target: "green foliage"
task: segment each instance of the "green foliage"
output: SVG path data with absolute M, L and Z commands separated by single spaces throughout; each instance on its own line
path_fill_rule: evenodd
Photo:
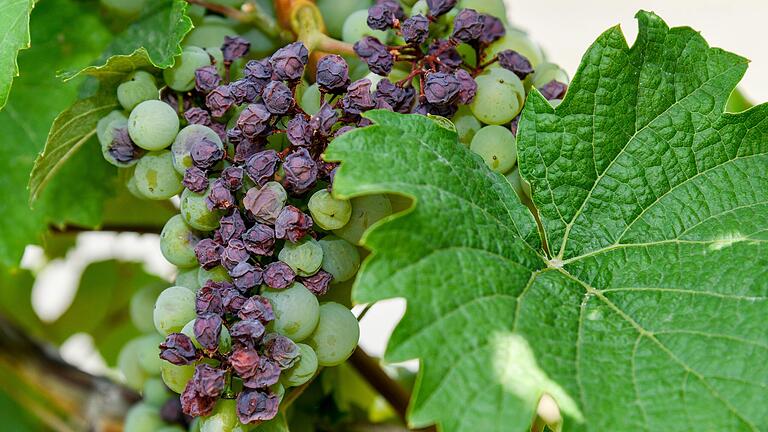
M 29 19 L 35 2 L 34 0 L 7 0 L 0 9 L 0 22 L 4 23 L 0 31 L 0 77 L 0 110 L 6 105 L 14 77 L 18 76 L 19 70 L 16 58 L 19 50 L 29 48 L 30 44 Z
M 437 422 L 445 431 L 472 430 L 495 431 L 526 430 L 542 393 L 553 395 L 565 417 L 566 430 L 678 430 L 761 430 L 768 427 L 768 413 L 759 401 L 768 383 L 766 310 L 768 254 L 768 180 L 761 174 L 768 162 L 768 105 L 759 106 L 739 114 L 723 114 L 725 102 L 746 69 L 746 59 L 708 46 L 698 33 L 688 28 L 669 29 L 655 14 L 639 13 L 640 33 L 631 50 L 617 27 L 605 32 L 586 53 L 564 102 L 555 110 L 535 91 L 528 101 L 520 124 L 518 144 L 522 177 L 530 182 L 551 255 L 542 250 L 532 216 L 527 213 L 504 178 L 489 171 L 457 141 L 456 133 L 426 118 L 371 111 L 372 127 L 347 133 L 334 141 L 326 156 L 343 162 L 333 190 L 342 197 L 388 192 L 413 196 L 416 205 L 410 213 L 381 221 L 362 240 L 374 252 L 363 267 L 355 288 L 357 300 L 365 302 L 405 296 L 409 310 L 390 340 L 386 358 L 392 362 L 419 357 L 422 367 L 409 417 L 415 427 Z

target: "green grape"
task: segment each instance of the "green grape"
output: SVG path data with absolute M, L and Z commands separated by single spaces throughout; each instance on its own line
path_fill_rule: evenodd
M 159 91 L 156 85 L 154 77 L 150 73 L 141 70 L 137 70 L 128 75 L 127 79 L 120 84 L 117 88 L 117 97 L 120 104 L 127 110 L 131 110 L 140 103 L 147 100 L 159 99 Z
M 171 150 L 173 157 L 173 166 L 179 174 L 183 175 L 187 169 L 193 166 L 193 164 L 190 153 L 192 146 L 204 138 L 216 144 L 219 148 L 224 149 L 223 143 L 217 133 L 209 127 L 198 124 L 192 124 L 181 129 L 175 138 L 171 146 Z
M 128 16 L 132 17 L 140 14 L 147 0 L 100 0 L 101 4 L 111 11 L 119 15 Z
M 187 383 L 192 377 L 194 373 L 195 367 L 194 365 L 190 365 L 178 366 L 174 365 L 169 362 L 163 361 L 161 364 L 161 377 L 166 386 L 175 393 L 182 393 Z
M 198 269 L 198 273 L 197 280 L 199 285 L 202 286 L 208 281 L 221 282 L 231 282 L 231 278 L 227 271 L 224 267 L 219 265 L 215 267 L 210 270 L 207 270 L 201 267 Z
M 203 49 L 214 59 L 215 66 L 218 72 L 222 77 L 225 71 L 224 66 L 223 52 L 220 47 L 207 47 Z M 231 69 L 239 70 L 243 69 L 241 68 L 239 61 L 234 62 Z
M 314 375 L 318 367 L 318 361 L 317 356 L 312 348 L 308 345 L 301 343 L 297 344 L 300 351 L 299 361 L 292 367 L 283 373 L 281 380 L 287 387 L 292 387 L 299 386 L 309 381 Z
M 362 9 L 353 12 L 346 16 L 342 29 L 342 41 L 349 43 L 354 43 L 366 36 L 372 36 L 377 38 L 383 43 L 387 43 L 388 35 L 386 31 L 376 30 L 370 28 L 367 23 L 368 11 L 367 9 Z
M 157 100 L 145 100 L 137 105 L 131 112 L 129 117 L 128 130 L 130 136 L 136 145 L 147 150 L 160 150 L 170 145 L 176 136 L 179 130 L 179 119 L 176 111 L 164 102 Z
M 159 408 L 172 396 L 168 389 L 160 378 L 148 378 L 145 383 L 142 392 L 142 397 L 144 402 L 152 406 Z
M 279 44 L 275 39 L 271 38 L 257 29 L 254 28 L 250 28 L 240 34 L 240 36 L 249 41 L 251 45 L 250 46 L 249 55 L 259 58 L 269 56 L 281 46 Z
M 117 364 L 119 369 L 123 375 L 125 384 L 129 387 L 137 391 L 141 390 L 145 382 L 148 377 L 148 373 L 143 369 L 139 363 L 139 358 L 138 353 L 141 344 L 138 339 L 132 339 L 124 345 L 118 355 Z
M 226 326 L 222 326 L 222 329 L 219 338 L 219 352 L 223 354 L 228 354 L 231 350 L 232 344 L 231 335 L 228 330 Z M 195 319 L 191 319 L 181 330 L 181 332 L 189 337 L 193 343 L 197 348 L 202 348 L 201 344 L 197 340 L 194 333 L 194 327 Z
M 346 0 L 342 1 L 336 0 L 317 0 L 317 6 L 321 12 L 329 34 L 337 39 L 342 38 L 345 21 L 353 12 L 365 9 L 366 11 L 372 4 L 373 0 Z
M 139 161 L 134 172 L 134 176 L 136 183 L 136 187 L 140 193 L 148 199 L 159 200 L 163 200 L 168 199 L 176 195 L 184 189 L 182 183 L 182 176 L 177 173 L 173 167 L 171 151 L 166 150 L 150 152 L 143 156 Z
M 504 69 L 492 69 L 476 78 L 477 86 L 477 93 L 470 107 L 473 114 L 480 121 L 487 124 L 500 125 L 510 122 L 522 109 L 525 93 L 523 85 L 519 78 L 513 73 Z
M 350 218 L 352 210 L 351 201 L 334 198 L 330 192 L 326 189 L 321 189 L 314 193 L 310 198 L 308 202 L 308 207 L 315 224 L 321 228 L 327 230 L 339 229 L 346 225 Z
M 342 363 L 350 356 L 357 346 L 359 335 L 359 326 L 356 318 L 349 309 L 337 303 L 330 302 L 320 305 L 320 317 L 315 331 L 311 334 L 306 343 L 315 350 L 319 366 L 334 366 Z
M 507 14 L 505 5 L 503 0 L 460 0 L 458 4 L 457 9 L 461 10 L 466 8 L 475 10 L 480 13 L 494 16 L 501 19 L 502 21 L 506 21 Z
M 471 67 L 475 67 L 477 63 L 477 53 L 474 47 L 466 43 L 460 43 L 456 48 L 457 51 L 463 59 L 465 63 Z
M 195 70 L 211 64 L 211 59 L 208 53 L 202 48 L 189 45 L 185 47 L 180 55 L 176 57 L 174 65 L 169 68 L 163 70 L 163 78 L 166 84 L 172 89 L 181 92 L 185 92 L 191 90 L 195 87 Z
M 515 137 L 509 129 L 505 127 L 494 125 L 484 127 L 478 131 L 471 143 L 470 148 L 473 152 L 481 156 L 491 170 L 504 174 L 514 167 L 517 160 L 517 156 L 516 141 Z
M 126 174 L 122 175 L 125 179 L 124 183 L 126 188 L 131 195 L 142 200 L 147 199 L 145 196 L 143 196 L 136 185 L 135 172 L 135 166 L 131 166 L 124 169 L 118 169 L 119 172 L 122 171 Z
M 322 269 L 332 274 L 334 282 L 342 282 L 353 278 L 357 271 L 360 265 L 360 256 L 356 247 L 345 240 L 333 235 L 329 235 L 318 241 L 323 251 Z
M 327 293 L 319 297 L 319 301 L 326 302 L 334 302 L 339 303 L 349 308 L 353 306 L 351 299 L 351 294 L 352 288 L 355 278 L 342 282 L 336 282 L 332 281 Z
M 516 167 L 505 176 L 521 200 L 526 198 L 530 199 L 532 195 L 531 186 L 527 181 L 523 180 L 519 172 L 519 167 Z
M 193 46 L 205 48 L 219 48 L 223 44 L 225 36 L 233 37 L 238 35 L 234 29 L 226 25 L 220 24 L 212 24 L 204 23 L 203 25 L 194 28 L 186 37 L 184 42 L 184 46 Z
M 392 207 L 388 198 L 383 195 L 367 195 L 351 199 L 352 209 L 352 213 L 349 221 L 344 227 L 332 231 L 338 236 L 353 244 L 359 244 L 361 238 L 366 230 L 376 222 L 383 218 L 392 214 Z
M 128 118 L 122 111 L 114 110 L 109 113 L 104 117 L 103 117 L 97 122 L 96 133 L 98 140 L 103 148 L 111 144 L 112 142 L 112 127 L 109 127 L 112 122 L 116 120 L 122 120 L 127 122 Z
M 222 212 L 218 210 L 209 211 L 206 201 L 206 197 L 210 194 L 211 186 L 209 185 L 208 189 L 203 193 L 197 193 L 185 188 L 182 192 L 180 200 L 180 212 L 185 222 L 193 228 L 202 231 L 211 231 L 219 227 Z
M 319 314 L 319 305 L 315 296 L 303 285 L 299 283 L 293 283 L 290 287 L 280 290 L 265 288 L 261 294 L 270 301 L 276 318 L 271 324 L 275 331 L 297 342 L 303 340 L 311 334 L 317 325 Z
M 188 432 L 200 432 L 201 417 L 195 417 L 191 422 L 189 426 Z
M 119 119 L 114 119 L 106 127 L 103 134 L 104 141 L 100 143 L 103 158 L 109 163 L 119 168 L 125 168 L 133 166 L 137 164 L 139 159 L 135 159 L 128 162 L 121 162 L 117 160 L 109 152 L 113 142 L 115 129 L 126 128 L 128 124 L 127 120 Z
M 175 285 L 184 287 L 196 292 L 200 289 L 201 285 L 198 281 L 199 270 L 197 266 L 186 269 L 179 269 L 174 282 Z
M 153 285 L 142 288 L 133 294 L 130 301 L 129 310 L 132 322 L 136 328 L 143 332 L 152 332 L 156 330 L 153 323 L 153 312 L 155 303 L 157 298 L 162 291 L 162 287 L 158 285 Z
M 424 16 L 428 16 L 429 14 L 429 8 L 425 0 L 417 0 L 413 5 L 411 11 L 411 16 L 419 14 Z
M 156 432 L 166 424 L 164 422 L 160 416 L 160 412 L 158 408 L 144 403 L 137 403 L 130 408 L 126 414 L 123 429 L 124 432 Z
M 187 322 L 196 317 L 195 304 L 195 293 L 187 288 L 178 286 L 174 286 L 166 289 L 159 295 L 155 305 L 153 316 L 153 321 L 157 330 L 163 335 L 167 335 L 171 333 L 180 331 Z
M 167 221 L 160 235 L 160 248 L 163 255 L 169 262 L 179 267 L 189 267 L 198 264 L 194 248 L 196 244 L 200 239 L 199 235 L 191 228 L 186 224 L 181 216 L 177 214 Z
M 307 113 L 311 115 L 315 114 L 319 111 L 320 105 L 320 97 L 321 97 L 318 85 L 316 83 L 307 87 L 302 96 L 300 100 L 300 105 L 303 110 Z
M 220 399 L 217 403 L 212 413 L 208 416 L 201 419 L 200 430 L 202 432 L 233 432 L 238 427 L 242 426 L 238 419 L 236 411 L 236 402 L 232 399 Z
M 544 56 L 540 47 L 529 38 L 527 34 L 521 31 L 508 28 L 505 36 L 491 44 L 486 51 L 486 57 L 491 58 L 500 52 L 509 49 L 516 51 L 528 59 L 535 70 L 544 60 Z
M 483 127 L 479 120 L 475 117 L 467 106 L 461 105 L 452 119 L 457 131 L 459 141 L 466 145 L 470 144 L 474 135 Z
M 160 367 L 162 360 L 159 356 L 159 344 L 163 342 L 164 338 L 156 333 L 152 333 L 140 337 L 136 339 L 137 343 L 135 347 L 137 354 L 138 362 L 141 368 L 151 376 L 156 376 L 160 374 Z
M 283 401 L 282 400 L 285 394 L 285 386 L 279 382 L 275 384 L 269 387 L 269 388 L 277 397 L 279 401 Z
M 553 80 L 568 84 L 569 80 L 567 72 L 554 63 L 543 63 L 537 67 L 534 72 L 531 79 L 531 85 L 537 88 L 541 87 Z
M 308 236 L 303 239 L 295 243 L 287 241 L 278 255 L 279 259 L 287 264 L 300 276 L 309 276 L 317 272 L 321 265 L 323 260 L 323 250 L 315 239 Z

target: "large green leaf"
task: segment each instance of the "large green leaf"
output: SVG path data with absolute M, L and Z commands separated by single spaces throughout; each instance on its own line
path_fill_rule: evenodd
M 344 196 L 393 191 L 415 198 L 412 212 L 377 224 L 363 240 L 373 251 L 358 278 L 354 293 L 361 302 L 403 296 L 409 306 L 387 349 L 390 362 L 420 357 L 422 368 L 409 418 L 415 426 L 436 422 L 445 430 L 526 431 L 541 393 L 553 395 L 566 417 L 565 430 L 613 431 L 702 430 L 767 430 L 768 414 L 763 401 L 768 383 L 768 201 L 768 106 L 762 105 L 738 114 L 723 114 L 726 100 L 747 67 L 745 59 L 708 46 L 698 33 L 688 28 L 669 29 L 655 14 L 639 13 L 640 33 L 631 50 L 617 27 L 605 32 L 587 52 L 563 103 L 555 110 L 536 92 L 530 96 L 521 119 L 518 140 L 522 175 L 531 182 L 552 257 L 544 255 L 533 236 L 534 226 L 504 178 L 487 170 L 479 159 L 456 142 L 456 134 L 427 118 L 379 112 L 369 114 L 375 125 L 343 135 L 331 144 L 327 157 L 343 161 L 334 189 Z
M 22 255 L 25 245 L 36 242 L 49 223 L 59 224 L 69 222 L 92 226 L 99 222 L 103 198 L 109 193 L 110 179 L 114 171 L 101 161 L 99 149 L 94 141 L 84 144 L 90 151 L 78 153 L 67 163 L 37 202 L 34 211 L 29 210 L 26 186 L 35 157 L 42 148 L 49 128 L 56 115 L 76 99 L 77 89 L 76 82 L 65 85 L 56 77 L 56 71 L 65 68 L 82 67 L 103 51 L 111 36 L 101 23 L 95 9 L 69 0 L 47 0 L 38 4 L 32 14 L 32 48 L 21 52 L 19 58 L 22 74 L 14 83 L 14 90 L 4 111 L 0 112 L 0 173 L 0 188 L 3 192 L 3 204 L 0 209 L 0 265 L 15 265 Z
M 4 23 L 0 29 L 0 110 L 4 107 L 8 99 L 13 79 L 19 72 L 16 58 L 19 50 L 29 48 L 30 44 L 29 23 L 29 17 L 34 6 L 35 0 L 6 0 L 0 7 L 0 23 Z

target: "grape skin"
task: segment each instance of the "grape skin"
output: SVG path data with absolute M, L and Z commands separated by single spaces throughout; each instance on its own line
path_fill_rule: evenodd
M 123 346 L 118 356 L 117 362 L 118 368 L 123 374 L 125 384 L 129 387 L 137 391 L 141 390 L 145 382 L 148 377 L 148 373 L 143 369 L 139 363 L 139 358 L 138 353 L 141 344 L 138 339 L 132 339 Z
M 112 145 L 112 142 L 114 138 L 114 130 L 122 128 L 126 128 L 128 123 L 127 120 L 119 119 L 114 119 L 104 129 L 102 137 L 103 141 L 100 141 L 102 154 L 103 158 L 109 163 L 119 168 L 125 168 L 133 166 L 138 163 L 139 159 L 134 159 L 128 162 L 123 162 L 117 161 L 109 151 Z
M 276 290 L 269 288 L 265 288 L 262 295 L 270 301 L 275 315 L 275 320 L 270 324 L 275 331 L 297 342 L 306 338 L 314 331 L 319 319 L 319 304 L 315 296 L 303 285 L 299 283 L 293 283 L 289 288 L 281 290 Z
M 181 216 L 177 214 L 167 221 L 160 235 L 160 248 L 163 255 L 170 263 L 180 267 L 189 267 L 198 264 L 194 249 L 195 245 L 200 239 L 199 235 L 196 233 L 186 224 Z
M 198 281 L 198 277 L 199 273 L 197 265 L 191 268 L 183 269 L 179 269 L 174 282 L 176 286 L 181 286 L 189 289 L 196 292 L 200 289 L 201 285 Z
M 226 326 L 222 326 L 221 332 L 219 338 L 219 353 L 225 354 L 231 351 L 232 342 L 231 341 L 231 336 Z M 192 342 L 198 349 L 202 349 L 202 346 L 197 340 L 194 333 L 194 324 L 196 319 L 191 319 L 181 330 L 181 332 L 190 338 Z
M 129 310 L 132 322 L 136 328 L 143 332 L 151 332 L 155 331 L 153 320 L 154 307 L 156 300 L 163 288 L 156 285 L 143 288 L 134 293 L 130 300 Z
M 160 416 L 159 410 L 155 407 L 142 403 L 137 403 L 130 408 L 126 415 L 123 430 L 125 432 L 155 432 L 164 426 L 165 424 Z
M 354 12 L 360 10 L 367 10 L 372 4 L 372 0 L 347 0 L 343 1 L 333 0 L 318 0 L 316 3 L 321 12 L 329 34 L 336 38 L 342 38 L 343 29 L 346 19 Z
M 180 130 L 171 146 L 171 151 L 173 159 L 173 166 L 179 174 L 183 175 L 187 169 L 193 166 L 193 164 L 190 153 L 192 146 L 201 139 L 204 138 L 209 140 L 216 144 L 219 148 L 224 149 L 221 139 L 216 132 L 207 126 L 196 124 L 191 124 Z
M 236 402 L 232 399 L 220 399 L 210 416 L 202 418 L 200 425 L 200 432 L 233 432 L 237 430 L 241 430 L 242 425 L 237 418 L 236 409 Z
M 191 90 L 195 87 L 195 70 L 211 64 L 211 60 L 209 54 L 202 48 L 195 46 L 186 46 L 180 55 L 176 58 L 173 66 L 163 70 L 163 78 L 166 84 L 172 89 L 181 92 L 185 92 Z
M 159 344 L 165 339 L 161 336 L 153 333 L 142 336 L 136 339 L 137 343 L 135 346 L 137 353 L 138 363 L 143 370 L 151 376 L 156 376 L 160 374 L 160 369 L 162 360 L 159 357 Z
M 222 282 L 231 282 L 231 278 L 228 273 L 224 267 L 219 265 L 210 270 L 207 270 L 201 267 L 198 269 L 197 278 L 198 285 L 202 287 L 207 281 Z
M 308 201 L 308 207 L 315 224 L 326 230 L 340 229 L 348 222 L 351 216 L 352 208 L 351 203 L 347 200 L 337 199 L 326 189 L 321 189 L 313 194 Z
M 487 50 L 487 55 L 489 59 L 495 56 L 500 52 L 509 49 L 516 51 L 528 59 L 535 70 L 544 60 L 544 56 L 540 47 L 528 37 L 527 33 L 517 30 L 508 28 L 505 36 L 491 44 Z
M 342 28 L 342 41 L 349 43 L 354 43 L 366 36 L 372 36 L 378 39 L 385 44 L 389 36 L 385 31 L 371 29 L 367 24 L 368 10 L 366 9 L 362 9 L 353 12 L 347 16 Z
M 211 231 L 219 227 L 220 223 L 221 212 L 217 210 L 212 211 L 208 209 L 205 199 L 210 193 L 211 188 L 210 184 L 208 188 L 203 194 L 193 192 L 186 188 L 182 191 L 180 201 L 180 211 L 183 218 L 186 223 L 193 228 L 202 231 Z
M 322 269 L 332 274 L 334 282 L 341 282 L 349 280 L 353 278 L 360 266 L 360 256 L 356 247 L 345 240 L 333 235 L 329 235 L 318 241 L 323 251 Z
M 505 127 L 494 125 L 484 127 L 476 134 L 471 143 L 470 148 L 471 150 L 482 157 L 488 167 L 494 171 L 504 174 L 513 168 L 517 160 L 517 156 L 516 141 L 515 137 L 509 129 Z
M 316 240 L 310 237 L 307 237 L 296 243 L 286 242 L 282 249 L 279 253 L 278 258 L 287 264 L 300 276 L 309 276 L 315 273 L 321 267 L 323 260 L 323 250 Z
M 308 345 L 301 343 L 297 344 L 300 351 L 299 361 L 292 367 L 283 373 L 281 380 L 286 387 L 292 387 L 299 386 L 309 381 L 314 375 L 318 368 L 318 363 L 317 356 L 312 348 Z
M 128 75 L 127 79 L 117 86 L 117 97 L 119 102 L 126 110 L 130 111 L 140 103 L 147 100 L 159 99 L 159 91 L 156 85 L 154 77 L 150 73 L 141 70 L 137 70 Z
M 311 334 L 306 343 L 315 350 L 319 366 L 333 366 L 343 363 L 352 353 L 356 348 L 359 338 L 359 326 L 357 320 L 350 310 L 338 303 L 328 302 L 320 306 L 320 317 L 315 331 Z
M 387 197 L 383 195 L 366 195 L 351 199 L 352 213 L 349 222 L 343 227 L 339 229 L 333 230 L 334 234 L 344 239 L 353 244 L 359 244 L 361 238 L 364 232 L 373 224 L 383 218 L 392 214 L 392 208 L 391 203 Z
M 182 192 L 183 187 L 182 182 L 182 178 L 173 167 L 171 152 L 167 150 L 161 150 L 163 151 L 151 152 L 143 156 L 139 161 L 134 172 L 134 176 L 137 190 L 147 199 L 160 200 L 168 199 Z
M 116 120 L 124 120 L 127 125 L 128 118 L 122 111 L 114 110 L 98 121 L 96 128 L 96 135 L 103 149 L 112 143 L 112 134 L 110 126 L 111 123 Z
M 474 100 L 470 105 L 470 109 L 476 118 L 486 124 L 501 125 L 510 122 L 522 109 L 525 93 L 523 85 L 519 78 L 512 72 L 499 68 L 490 68 L 487 72 L 477 77 L 477 93 Z
M 172 396 L 165 385 L 160 378 L 148 378 L 145 383 L 142 392 L 143 402 L 153 406 L 159 408 L 166 402 L 168 398 Z
M 475 117 L 467 106 L 461 105 L 452 120 L 456 128 L 459 140 L 462 144 L 469 145 L 471 142 L 474 136 L 482 127 L 482 123 Z
M 171 333 L 180 331 L 190 320 L 196 317 L 195 304 L 195 294 L 187 288 L 175 286 L 166 289 L 158 296 L 153 315 L 153 319 L 155 327 L 160 334 L 167 335 Z
M 182 393 L 187 383 L 193 376 L 195 367 L 192 365 L 176 366 L 164 360 L 161 364 L 161 378 L 168 388 L 176 393 Z
M 177 113 L 167 104 L 158 100 L 147 100 L 138 104 L 130 113 L 128 127 L 128 131 L 131 138 L 137 146 L 151 151 L 163 149 L 171 144 L 176 136 L 179 129 L 179 119 Z

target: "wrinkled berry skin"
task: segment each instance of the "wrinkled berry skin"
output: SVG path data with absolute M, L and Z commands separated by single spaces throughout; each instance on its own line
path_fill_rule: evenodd
M 182 184 L 188 189 L 192 191 L 197 193 L 201 193 L 205 191 L 208 187 L 209 181 L 206 175 L 205 171 L 195 166 L 192 166 L 186 170 L 182 180 Z
M 275 150 L 265 150 L 255 154 L 248 159 L 246 163 L 245 170 L 247 174 L 257 185 L 262 186 L 271 180 L 276 172 L 278 163 L 281 160 Z
M 211 118 L 208 112 L 198 107 L 194 107 L 185 111 L 184 116 L 189 124 L 198 124 L 208 126 L 212 123 Z
M 402 113 L 409 113 L 415 99 L 415 90 L 411 87 L 404 88 L 396 85 L 386 78 L 383 78 L 378 84 L 374 96 L 377 101 L 383 101 L 390 105 L 394 111 Z
M 273 72 L 273 76 L 279 80 L 288 81 L 294 81 L 300 79 L 308 62 L 309 53 L 306 47 L 300 42 L 294 42 L 276 51 L 270 58 L 270 63 Z
M 231 62 L 244 56 L 250 50 L 250 42 L 243 38 L 238 36 L 235 37 L 225 36 L 223 45 L 221 46 L 223 57 L 225 62 Z
M 533 73 L 534 69 L 528 59 L 519 53 L 513 50 L 504 50 L 498 54 L 498 61 L 500 66 L 514 73 L 522 80 L 526 78 L 529 74 Z
M 333 94 L 339 94 L 345 91 L 350 82 L 349 75 L 349 67 L 346 61 L 340 55 L 326 55 L 319 60 L 317 65 L 316 82 L 321 90 Z
M 333 126 L 335 125 L 339 118 L 337 111 L 332 108 L 327 102 L 324 102 L 317 113 L 312 116 L 309 122 L 310 129 L 310 133 L 316 133 L 325 138 L 331 134 Z
M 274 253 L 275 235 L 274 229 L 271 226 L 264 224 L 257 223 L 243 234 L 242 239 L 247 250 L 252 254 L 259 256 L 270 256 Z
M 200 355 L 189 337 L 181 333 L 172 333 L 167 336 L 165 341 L 160 344 L 160 358 L 178 366 L 191 364 L 200 357 Z
M 306 147 L 310 145 L 312 140 L 312 131 L 310 127 L 310 123 L 306 116 L 299 114 L 291 119 L 286 126 L 286 136 L 291 144 L 298 147 Z
M 479 41 L 483 44 L 489 44 L 501 38 L 506 34 L 506 30 L 501 20 L 490 15 L 482 14 L 481 19 L 483 23 L 483 29 Z
M 270 288 L 277 289 L 282 289 L 286 288 L 292 284 L 296 277 L 295 273 L 288 264 L 281 261 L 277 261 L 271 263 L 266 266 L 263 275 L 264 281 Z
M 455 76 L 459 83 L 458 103 L 463 104 L 469 104 L 473 101 L 477 91 L 477 84 L 473 77 L 464 69 L 460 69 L 456 71 Z
M 245 137 L 250 139 L 254 139 L 268 131 L 271 114 L 267 108 L 261 104 L 250 104 L 241 112 L 237 120 L 237 125 Z
M 375 102 L 371 93 L 371 88 L 372 84 L 370 80 L 364 78 L 354 82 L 349 86 L 347 94 L 342 98 L 342 105 L 345 112 L 352 115 L 358 115 L 363 112 L 372 109 L 376 106 Z
M 212 116 L 217 117 L 222 117 L 234 104 L 234 98 L 232 97 L 230 87 L 225 85 L 219 85 L 209 93 L 207 95 L 205 100 L 206 104 L 210 111 Z
M 273 418 L 277 415 L 279 400 L 276 394 L 262 390 L 245 389 L 237 398 L 237 416 L 241 423 L 245 424 L 262 421 L 269 420 Z
M 271 305 L 266 298 L 258 295 L 256 295 L 247 299 L 237 316 L 244 320 L 257 320 L 265 324 L 269 323 L 275 319 L 274 313 Z
M 285 173 L 285 182 L 290 189 L 298 193 L 302 193 L 308 190 L 316 181 L 318 173 L 317 164 L 306 149 L 301 148 L 286 157 L 283 166 Z
M 452 37 L 461 41 L 469 43 L 479 40 L 481 38 L 484 28 L 484 24 L 480 14 L 478 14 L 474 9 L 462 9 L 456 16 L 454 20 L 454 29 Z
M 333 276 L 329 273 L 323 270 L 319 270 L 318 272 L 311 276 L 302 279 L 302 284 L 310 291 L 317 296 L 321 296 L 326 294 L 333 279 Z
M 222 78 L 218 73 L 216 66 L 210 65 L 197 69 L 195 72 L 195 86 L 197 90 L 203 93 L 208 93 L 215 89 L 220 85 Z
M 395 20 L 395 16 L 392 10 L 382 5 L 374 5 L 368 9 L 367 23 L 370 28 L 378 30 L 387 30 L 393 27 Z
M 193 326 L 195 337 L 200 345 L 207 351 L 217 351 L 219 344 L 219 340 L 223 323 L 222 319 L 219 315 L 212 313 L 202 313 L 196 318 Z
M 313 221 L 311 217 L 302 212 L 297 208 L 291 205 L 287 205 L 281 211 L 275 223 L 275 237 L 281 239 L 286 239 L 291 242 L 295 243 L 308 234 L 313 225 Z
M 426 0 L 427 5 L 430 11 L 431 15 L 436 17 L 444 14 L 451 10 L 456 4 L 458 0 Z
M 540 92 L 547 100 L 562 99 L 564 98 L 568 87 L 567 85 L 556 80 L 552 80 L 543 86 L 538 89 Z
M 190 155 L 194 165 L 202 169 L 208 169 L 212 167 L 221 160 L 224 158 L 224 150 L 208 138 L 204 137 L 191 146 Z
M 424 15 L 417 14 L 405 20 L 401 25 L 402 35 L 406 43 L 419 45 L 425 43 L 429 35 L 429 19 L 423 16 Z
M 273 333 L 265 337 L 265 354 L 279 366 L 283 370 L 288 369 L 294 365 L 298 359 L 300 353 L 299 348 L 292 340 L 284 336 Z
M 394 57 L 389 51 L 387 47 L 376 38 L 371 36 L 366 36 L 354 44 L 353 48 L 358 57 L 366 63 L 371 71 L 379 75 L 386 76 L 391 72 L 394 65 Z
M 223 252 L 223 246 L 222 246 L 211 239 L 201 239 L 195 246 L 195 254 L 199 263 L 204 269 L 209 270 L 220 264 L 221 253 Z
M 279 81 L 273 81 L 264 88 L 262 95 L 262 99 L 268 111 L 273 114 L 278 115 L 282 115 L 288 113 L 294 105 L 295 102 L 291 90 L 283 83 Z
M 108 149 L 108 153 L 118 162 L 127 164 L 137 160 L 143 155 L 145 151 L 134 144 L 129 135 L 127 128 L 116 128 L 113 133 L 113 140 Z
M 236 104 L 250 103 L 254 103 L 261 93 L 264 87 L 261 83 L 246 79 L 240 79 L 229 84 L 230 92 Z
M 231 337 L 241 346 L 253 349 L 261 340 L 265 333 L 265 328 L 263 322 L 253 319 L 246 319 L 233 324 L 230 330 Z
M 453 103 L 458 95 L 460 88 L 460 84 L 458 80 L 454 75 L 442 72 L 436 72 L 428 75 L 425 81 L 424 93 L 428 103 L 436 105 L 448 105 Z

